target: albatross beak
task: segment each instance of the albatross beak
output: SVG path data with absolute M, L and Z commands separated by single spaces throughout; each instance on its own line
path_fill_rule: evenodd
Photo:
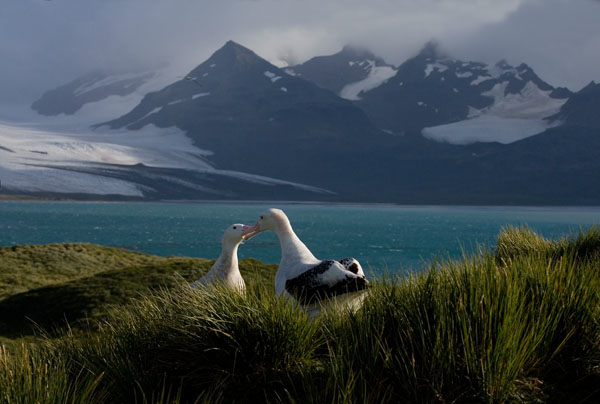
M 256 235 L 261 232 L 260 229 L 259 223 L 254 224 L 256 225 L 250 226 L 246 226 L 244 225 L 242 229 L 242 240 L 248 240 Z

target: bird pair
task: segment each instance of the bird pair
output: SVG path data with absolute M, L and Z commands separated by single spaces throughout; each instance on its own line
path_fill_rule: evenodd
M 356 299 L 355 293 L 368 288 L 368 282 L 360 264 L 355 258 L 345 258 L 341 260 L 318 260 L 300 239 L 295 234 L 288 218 L 282 210 L 276 209 L 270 209 L 262 213 L 254 226 L 248 226 L 240 224 L 234 224 L 225 231 L 222 241 L 222 251 L 220 256 L 205 276 L 191 285 L 196 286 L 220 282 L 241 292 L 246 288 L 238 267 L 237 250 L 240 243 L 251 238 L 264 231 L 274 231 L 278 236 L 281 246 L 281 260 L 275 278 L 275 294 L 292 298 L 308 307 L 321 304 L 325 300 L 342 297 Z

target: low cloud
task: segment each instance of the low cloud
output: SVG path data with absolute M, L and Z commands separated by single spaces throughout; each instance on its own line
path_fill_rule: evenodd
M 513 63 L 527 62 L 549 83 L 577 89 L 596 77 L 600 40 L 595 16 L 600 15 L 600 2 L 590 0 L 571 1 L 563 0 L 471 0 L 331 0 L 326 2 L 314 0 L 264 0 L 216 1 L 107 0 L 88 2 L 76 0 L 20 0 L 3 4 L 0 16 L 0 103 L 30 103 L 45 91 L 94 69 L 133 69 L 168 62 L 183 74 L 202 62 L 229 39 L 233 39 L 278 65 L 300 63 L 313 56 L 334 53 L 347 43 L 368 47 L 391 63 L 399 64 L 412 55 L 428 40 L 436 39 L 451 53 L 465 59 L 495 61 L 504 58 Z

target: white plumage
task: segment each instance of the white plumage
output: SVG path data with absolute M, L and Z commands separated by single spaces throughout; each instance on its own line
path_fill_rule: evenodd
M 244 230 L 244 236 L 251 237 L 263 231 L 270 230 L 276 233 L 280 241 L 282 255 L 275 279 L 275 290 L 278 295 L 291 296 L 304 305 L 310 305 L 321 302 L 325 299 L 336 298 L 349 295 L 367 288 L 368 283 L 359 262 L 353 258 L 345 258 L 339 261 L 331 260 L 318 260 L 294 232 L 289 220 L 283 211 L 276 209 L 270 209 L 262 214 L 255 225 Z
M 243 231 L 248 228 L 242 224 L 233 224 L 226 229 L 222 238 L 222 244 L 221 254 L 206 275 L 191 284 L 190 287 L 197 287 L 210 284 L 221 283 L 241 293 L 245 292 L 245 283 L 239 270 L 237 252 L 239 244 L 244 240 Z

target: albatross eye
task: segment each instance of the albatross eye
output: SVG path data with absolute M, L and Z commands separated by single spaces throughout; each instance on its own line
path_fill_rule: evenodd
M 260 218 L 261 220 L 264 219 L 264 216 L 261 215 Z
M 233 226 L 233 229 L 237 229 L 237 226 Z

